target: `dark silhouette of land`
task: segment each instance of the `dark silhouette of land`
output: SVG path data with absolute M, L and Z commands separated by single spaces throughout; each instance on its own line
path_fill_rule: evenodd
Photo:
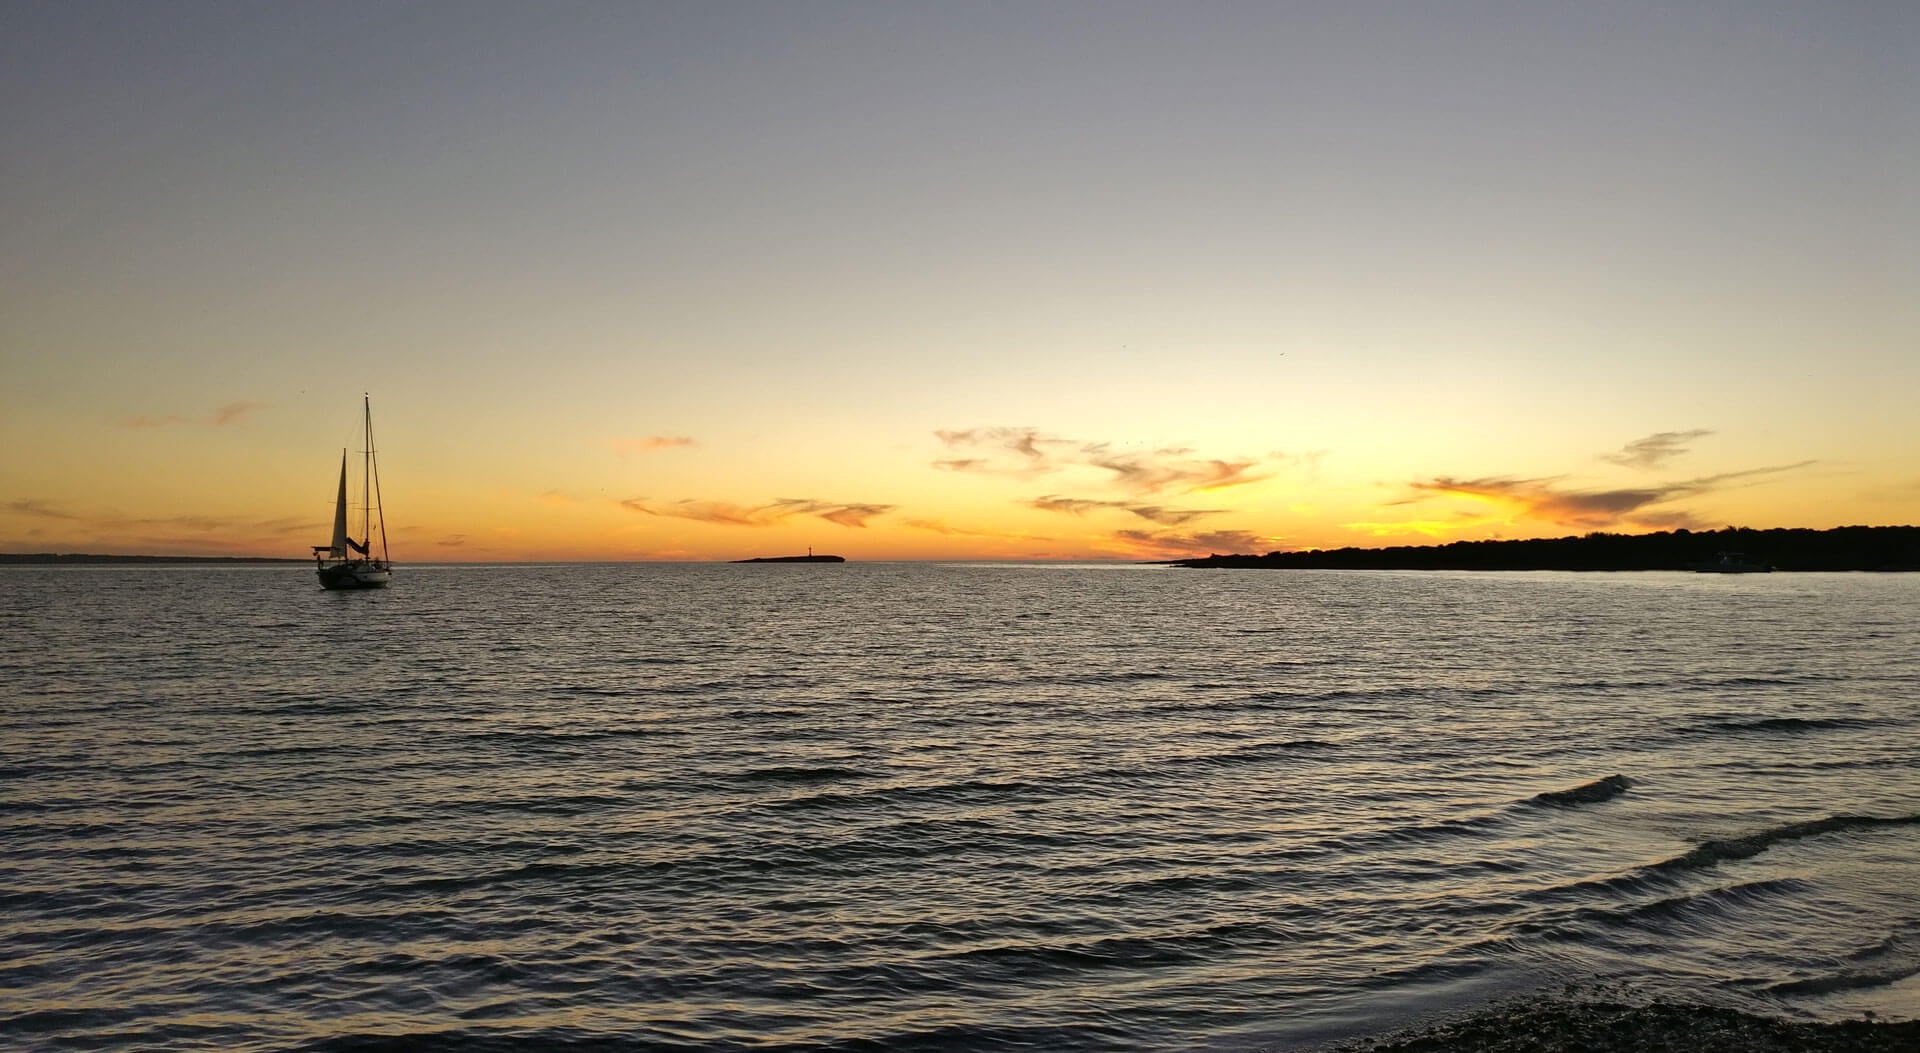
M 1596 533 L 1552 539 L 1454 542 L 1442 545 L 1273 552 L 1262 555 L 1219 555 L 1162 562 L 1186 568 L 1623 571 L 1634 570 L 1690 570 L 1694 564 L 1713 563 L 1725 552 L 1741 553 L 1746 560 L 1782 571 L 1920 571 L 1920 526 L 1851 526 L 1825 530 L 1728 528 L 1715 531 L 1680 530 L 1639 535 Z
M 762 557 L 730 561 L 734 563 L 842 563 L 846 562 L 845 558 L 837 555 L 820 555 L 809 554 L 803 555 L 772 557 Z
M 1543 999 L 1497 1004 L 1461 1018 L 1447 1019 L 1405 1032 L 1340 1044 L 1335 1053 L 1451 1053 L 1468 1049 L 1485 1053 L 1622 1053 L 1657 1050 L 1687 1050 L 1696 1053 L 1903 1053 L 1920 1047 L 1920 1021 L 1847 1020 L 1821 1023 L 1755 1015 L 1721 1007 L 1654 1002 L 1642 1005 Z
M 305 559 L 266 557 L 122 555 L 35 553 L 0 553 L 0 564 L 260 564 L 307 563 Z

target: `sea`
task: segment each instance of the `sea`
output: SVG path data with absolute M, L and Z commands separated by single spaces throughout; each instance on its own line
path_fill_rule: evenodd
M 1517 1000 L 1570 997 L 1693 1002 L 1807 1020 L 1920 1014 L 1920 575 L 1218 571 L 1126 564 L 859 563 L 404 565 L 385 592 L 326 592 L 297 564 L 0 567 L 0 1044 L 15 1050 L 659 1049 L 1306 1050 Z

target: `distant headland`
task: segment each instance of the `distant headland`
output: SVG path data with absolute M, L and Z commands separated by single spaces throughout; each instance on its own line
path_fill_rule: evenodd
M 799 555 L 772 557 L 761 557 L 729 561 L 735 563 L 842 563 L 846 562 L 844 557 L 836 555 L 817 555 L 810 553 L 805 555 Z
M 1920 571 L 1920 526 L 1850 526 L 1825 530 L 1729 528 L 1705 531 L 1680 530 L 1638 535 L 1595 533 L 1551 539 L 1454 542 L 1440 545 L 1271 552 L 1264 555 L 1220 555 L 1160 562 L 1186 568 L 1429 570 L 1555 570 L 1582 571 L 1682 570 L 1718 559 L 1724 553 L 1741 553 L 1746 560 L 1782 571 Z

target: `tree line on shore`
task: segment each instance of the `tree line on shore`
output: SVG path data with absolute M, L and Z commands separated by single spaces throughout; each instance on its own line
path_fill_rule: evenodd
M 1170 565 L 1195 568 L 1479 570 L 1687 570 L 1737 552 L 1745 561 L 1783 571 L 1920 571 L 1920 526 L 1850 526 L 1823 530 L 1793 528 L 1759 529 L 1730 527 L 1720 530 L 1692 531 L 1687 529 L 1634 535 L 1599 532 L 1551 539 L 1459 541 L 1438 545 L 1267 552 L 1263 555 L 1222 555 L 1167 561 Z

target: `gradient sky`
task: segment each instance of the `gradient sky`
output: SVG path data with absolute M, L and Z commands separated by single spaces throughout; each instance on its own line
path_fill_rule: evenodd
M 0 2 L 0 550 L 299 555 L 327 539 L 341 447 L 358 445 L 360 394 L 371 391 L 394 559 L 731 558 L 819 549 L 859 559 L 1133 557 L 1729 525 L 1820 527 L 1920 523 L 1920 4 L 1886 3 L 568 3 Z

